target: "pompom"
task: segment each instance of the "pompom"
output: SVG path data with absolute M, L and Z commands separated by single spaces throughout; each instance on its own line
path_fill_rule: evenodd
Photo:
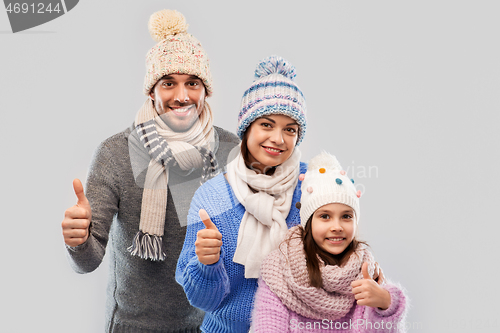
M 179 11 L 165 9 L 152 14 L 148 23 L 148 27 L 150 34 L 155 41 L 159 42 L 165 39 L 170 36 L 186 32 L 188 27 L 185 18 Z
M 281 57 L 274 55 L 266 58 L 261 61 L 257 66 L 255 73 L 255 80 L 275 73 L 280 74 L 292 80 L 293 81 L 296 76 L 295 67 L 290 63 Z
M 302 181 L 305 179 L 305 174 L 300 174 L 299 176 L 299 180 Z
M 327 170 L 342 170 L 342 168 L 336 157 L 324 151 L 317 155 L 310 160 L 308 166 L 308 170 L 319 170 L 320 168 L 324 168 Z

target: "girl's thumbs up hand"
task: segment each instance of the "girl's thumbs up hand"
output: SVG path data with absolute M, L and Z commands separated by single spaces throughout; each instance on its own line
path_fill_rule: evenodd
M 218 230 L 215 224 L 211 221 L 209 216 L 205 210 L 201 209 L 200 208 L 199 215 L 204 225 L 205 225 L 205 229 L 198 230 L 197 237 L 195 244 L 195 252 L 197 256 L 199 261 L 203 264 L 208 265 L 218 262 L 220 255 L 220 249 L 222 245 L 222 234 Z
M 384 310 L 390 307 L 391 301 L 391 297 L 389 292 L 383 288 L 376 282 L 371 278 L 368 272 L 368 262 L 363 262 L 362 269 L 363 279 L 355 281 L 351 283 L 352 291 L 354 295 L 358 305 L 374 307 L 377 307 Z
M 385 278 L 382 269 L 378 264 L 379 263 L 375 262 L 375 270 L 373 278 L 379 285 L 383 285 L 385 282 Z

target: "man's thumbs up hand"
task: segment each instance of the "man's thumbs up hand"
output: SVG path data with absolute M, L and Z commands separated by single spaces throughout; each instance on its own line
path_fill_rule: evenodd
M 79 179 L 75 179 L 73 182 L 74 191 L 77 198 L 77 204 L 69 208 L 65 212 L 65 217 L 61 224 L 65 243 L 70 246 L 74 247 L 84 243 L 88 239 L 89 233 L 89 228 L 92 215 L 90 205 L 84 193 L 83 186 Z
M 205 229 L 199 230 L 197 234 L 197 239 L 195 243 L 195 252 L 200 262 L 206 265 L 210 265 L 218 262 L 220 255 L 220 249 L 222 245 L 222 234 L 218 230 L 216 226 L 210 219 L 209 215 L 204 209 L 200 209 L 199 215 L 204 225 L 205 225 Z
M 73 182 L 73 186 L 75 194 L 77 198 L 77 206 L 90 209 L 90 206 L 88 201 L 84 193 L 83 185 L 79 179 L 74 179 Z

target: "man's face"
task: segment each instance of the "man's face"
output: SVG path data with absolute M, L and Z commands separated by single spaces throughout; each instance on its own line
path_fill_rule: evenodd
M 160 79 L 151 90 L 150 95 L 154 102 L 155 108 L 157 112 L 165 122 L 169 128 L 176 132 L 184 132 L 189 130 L 198 119 L 199 115 L 203 112 L 205 104 L 205 88 L 201 80 L 197 76 L 184 74 L 169 74 Z

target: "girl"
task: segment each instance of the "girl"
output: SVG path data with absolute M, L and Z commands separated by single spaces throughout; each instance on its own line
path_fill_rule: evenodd
M 300 162 L 300 152 L 297 147 L 304 137 L 306 126 L 306 107 L 302 93 L 294 82 L 295 68 L 281 57 L 271 56 L 258 64 L 255 74 L 257 78 L 244 94 L 238 120 L 238 134 L 243 142 L 231 152 L 226 174 L 216 176 L 198 189 L 193 198 L 188 216 L 188 225 L 184 246 L 179 258 L 176 273 L 176 281 L 182 285 L 190 303 L 206 312 L 201 328 L 203 332 L 226 332 L 231 333 L 248 332 L 261 261 L 279 245 L 289 228 L 299 223 L 299 212 L 295 205 L 301 196 L 299 174 L 306 171 L 306 165 Z
M 256 296 L 252 328 L 257 332 L 404 332 L 403 321 L 405 314 L 406 297 L 401 289 L 393 285 L 380 285 L 371 279 L 374 271 L 374 260 L 365 243 L 356 240 L 357 225 L 359 218 L 359 203 L 360 191 L 356 192 L 353 180 L 348 179 L 335 157 L 326 153 L 322 153 L 311 160 L 306 175 L 299 175 L 302 182 L 302 194 L 300 206 L 301 225 L 291 228 L 282 244 L 265 259 L 261 268 L 261 278 Z

